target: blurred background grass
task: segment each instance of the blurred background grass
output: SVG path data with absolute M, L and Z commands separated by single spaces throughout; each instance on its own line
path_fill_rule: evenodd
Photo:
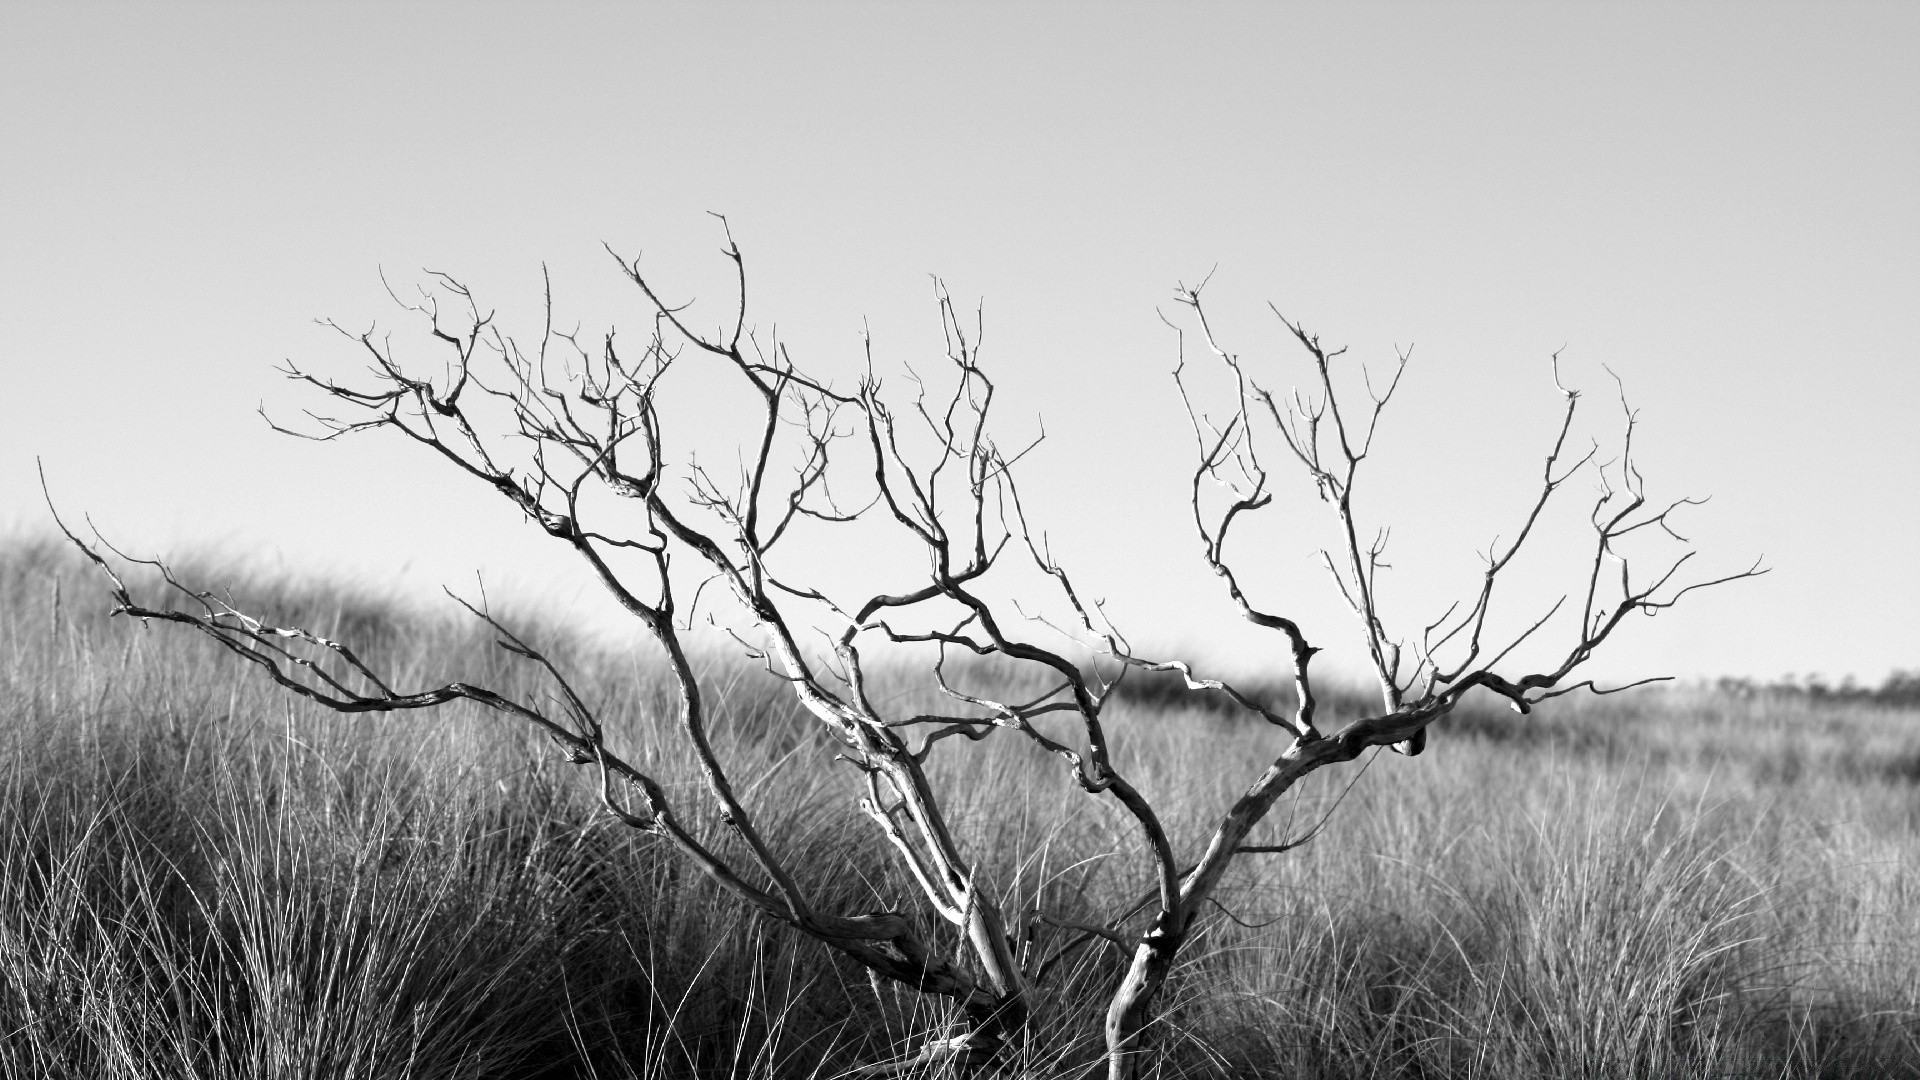
M 825 1077 L 905 1051 L 949 1017 L 793 934 L 749 916 L 663 847 L 601 815 L 589 780 L 526 729 L 466 707 L 388 717 L 340 717 L 296 701 L 196 636 L 104 618 L 104 590 L 67 548 L 15 538 L 0 553 L 0 1076 L 79 1078 Z M 1556 700 L 1530 718 L 1478 704 L 1442 721 L 1427 755 L 1322 772 L 1276 811 L 1257 843 L 1299 834 L 1339 804 L 1324 833 L 1303 849 L 1239 862 L 1164 998 L 1165 1075 L 1204 1077 L 1920 1077 L 1920 709 L 1863 693 L 1793 693 L 1727 685 Z M 1018 915 L 1037 903 L 1066 919 L 1104 920 L 1148 885 L 1133 828 L 1108 802 L 1081 794 L 1055 760 L 1002 737 L 941 744 L 933 770 L 960 833 Z M 853 808 L 859 785 L 776 681 L 753 667 L 716 659 L 705 666 L 719 748 L 760 825 L 827 910 L 913 909 L 914 893 Z M 1188 855 L 1262 762 L 1282 749 L 1275 731 L 1143 679 L 1110 707 L 1117 761 L 1160 806 Z M 407 687 L 459 678 L 532 696 L 550 692 L 467 620 L 400 610 L 352 590 L 184 567 L 188 579 L 230 587 L 246 609 L 347 641 Z M 688 825 L 726 850 L 649 657 L 566 636 L 536 624 L 529 632 L 602 708 L 621 752 L 662 779 Z M 1027 1070 L 1062 1076 L 1098 1054 L 1098 1008 L 1119 964 L 1107 947 L 1075 950 L 1054 972 Z M 934 698 L 902 672 L 889 675 L 888 708 L 934 706 Z M 1366 708 L 1358 692 L 1327 694 L 1334 714 Z M 1049 955 L 1072 935 L 1042 928 L 1031 947 Z

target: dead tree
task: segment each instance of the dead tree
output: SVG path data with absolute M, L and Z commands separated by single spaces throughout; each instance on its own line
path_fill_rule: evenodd
M 610 332 L 593 341 L 554 326 L 550 285 L 538 343 L 523 349 L 455 278 L 437 274 L 403 305 L 444 353 L 437 373 L 423 374 L 384 337 L 339 329 L 369 363 L 363 382 L 343 382 L 288 366 L 327 406 L 300 435 L 321 440 L 391 430 L 502 497 L 582 561 L 664 651 L 684 737 L 737 856 L 683 824 L 662 783 L 613 751 L 589 700 L 546 655 L 476 605 L 501 648 L 537 666 L 558 690 L 551 705 L 460 682 L 399 689 L 346 643 L 255 619 L 152 562 L 169 592 L 162 602 L 140 600 L 102 549 L 59 526 L 108 578 L 116 614 L 196 628 L 294 694 L 343 713 L 389 713 L 465 700 L 537 726 L 593 778 L 608 815 L 670 844 L 739 902 L 843 954 L 876 975 L 950 1001 L 964 1021 L 961 1036 L 932 1042 L 893 1070 L 945 1061 L 971 1073 L 1014 1058 L 1058 960 L 1021 947 L 1040 923 L 1118 946 L 1129 962 L 1107 1005 L 1105 1069 L 1114 1080 L 1137 1075 L 1147 1054 L 1156 995 L 1235 857 L 1298 846 L 1248 844 L 1249 833 L 1302 777 L 1381 745 L 1419 754 L 1431 724 L 1478 687 L 1520 710 L 1593 683 L 1568 680 L 1632 613 L 1662 610 L 1693 590 L 1761 572 L 1679 583 L 1689 551 L 1650 575 L 1633 573 L 1621 543 L 1637 533 L 1665 532 L 1682 501 L 1650 507 L 1627 441 L 1611 465 L 1566 448 L 1579 395 L 1564 389 L 1565 413 L 1537 490 L 1510 541 L 1489 551 L 1479 590 L 1412 640 L 1389 633 L 1375 596 L 1384 543 L 1363 543 L 1352 494 L 1406 357 L 1356 418 L 1337 389 L 1336 352 L 1282 318 L 1309 358 L 1310 388 L 1278 400 L 1213 336 L 1197 287 L 1177 296 L 1233 388 L 1225 419 L 1213 420 L 1190 398 L 1184 351 L 1174 379 L 1197 437 L 1190 509 L 1205 559 L 1244 618 L 1284 638 L 1298 705 L 1286 715 L 1182 660 L 1138 656 L 1051 555 L 1023 508 L 1012 468 L 1027 448 L 1002 449 L 988 426 L 996 389 L 978 361 L 978 333 L 941 289 L 936 300 L 946 343 L 943 380 L 912 376 L 907 396 L 888 394 L 871 355 L 849 389 L 795 364 L 782 344 L 749 331 L 745 263 L 729 235 L 724 253 L 737 277 L 737 304 L 720 331 L 697 330 L 633 260 L 614 257 L 655 313 L 651 336 L 633 353 Z M 709 702 L 695 676 L 687 628 L 696 605 L 721 618 L 748 654 L 784 680 L 858 776 L 857 808 L 912 880 L 941 934 L 907 911 L 823 911 L 738 795 L 708 736 Z M 1150 888 L 1132 909 L 1094 914 L 1004 910 L 983 858 L 960 843 L 925 767 L 932 753 L 1007 732 L 1058 762 L 1067 782 L 1118 807 L 1136 831 Z M 1330 506 L 1342 540 L 1325 561 L 1360 626 L 1381 695 L 1380 711 L 1327 733 L 1317 727 L 1311 644 L 1302 627 L 1243 591 L 1226 548 L 1235 526 L 1273 501 L 1256 431 L 1270 430 Z M 1228 808 L 1197 855 L 1182 860 L 1157 809 L 1114 761 L 1102 717 L 1119 679 L 1134 669 L 1178 671 L 1193 692 L 1223 695 L 1280 731 L 1275 757 Z M 1562 605 L 1497 647 L 1487 634 L 1496 585 L 1554 495 L 1580 472 L 1612 478 L 1595 502 L 1570 642 L 1552 666 L 1518 673 L 1502 666 Z M 783 557 L 798 531 L 885 527 L 925 558 L 918 580 L 849 599 L 831 594 Z M 670 436 L 669 372 L 696 363 L 729 373 L 752 425 L 737 472 L 724 477 L 691 461 Z M 872 698 L 865 647 L 927 650 L 931 681 L 956 704 L 948 715 L 896 715 Z M 1078 656 L 986 584 L 1022 567 L 1073 614 Z M 1013 701 L 955 686 L 947 662 L 951 655 L 986 657 L 1041 674 L 1044 691 Z M 835 627 L 824 650 L 802 644 L 822 622 Z M 731 599 L 701 601 L 704 586 L 717 585 Z M 1207 496 L 1216 483 L 1228 492 L 1223 508 Z

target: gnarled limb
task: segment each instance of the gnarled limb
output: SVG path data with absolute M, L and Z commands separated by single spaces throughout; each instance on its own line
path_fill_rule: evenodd
M 850 390 L 798 365 L 780 340 L 761 337 L 748 320 L 745 261 L 729 232 L 724 249 L 739 291 L 715 333 L 698 332 L 686 306 L 669 304 L 636 259 L 613 257 L 652 309 L 652 335 L 639 345 L 555 328 L 550 284 L 537 343 L 521 346 L 461 282 L 440 273 L 403 306 L 439 364 L 430 376 L 387 335 L 334 328 L 369 362 L 358 382 L 286 369 L 325 403 L 296 434 L 321 441 L 390 430 L 498 494 L 582 562 L 663 650 L 678 702 L 678 730 L 702 772 L 700 790 L 740 847 L 725 847 L 680 825 L 660 783 L 609 749 L 592 704 L 542 652 L 472 604 L 503 650 L 538 667 L 558 692 L 545 704 L 458 682 L 403 690 L 346 644 L 250 616 L 146 559 L 166 590 L 162 602 L 138 600 L 102 548 L 59 526 L 107 577 L 117 614 L 196 629 L 288 690 L 339 712 L 407 712 L 463 700 L 536 726 L 593 776 L 605 811 L 628 827 L 662 837 L 746 906 L 814 938 L 883 977 L 951 1001 L 965 1028 L 882 1070 L 985 1066 L 1018 1040 L 1063 958 L 1098 940 L 1129 956 L 1104 1015 L 1109 1076 L 1132 1077 L 1143 1059 L 1156 996 L 1237 856 L 1285 853 L 1319 836 L 1328 819 L 1278 844 L 1248 841 L 1275 804 L 1312 773 L 1387 745 L 1411 757 L 1425 748 L 1429 726 L 1478 688 L 1520 710 L 1579 688 L 1602 691 L 1578 671 L 1634 613 L 1664 611 L 1692 591 L 1762 573 L 1761 569 L 1685 579 L 1690 549 L 1647 569 L 1643 538 L 1683 544 L 1672 517 L 1693 500 L 1650 503 L 1634 457 L 1631 409 L 1617 460 L 1567 449 L 1580 396 L 1555 380 L 1565 411 L 1516 529 L 1488 546 L 1476 589 L 1414 636 L 1396 636 L 1380 603 L 1388 531 L 1362 522 L 1354 493 L 1410 357 L 1400 352 L 1386 380 L 1335 374 L 1344 354 L 1282 315 L 1283 327 L 1308 358 L 1306 389 L 1277 395 L 1215 337 L 1198 285 L 1175 294 L 1230 386 L 1230 408 L 1216 417 L 1194 402 L 1183 331 L 1174 381 L 1196 441 L 1188 507 L 1203 557 L 1240 618 L 1282 639 L 1295 700 L 1289 712 L 1183 658 L 1141 655 L 1083 592 L 1028 517 L 1013 470 L 1038 439 L 1002 450 L 990 419 L 998 391 L 979 359 L 979 316 L 965 320 L 942 284 L 934 288 L 945 353 L 924 370 L 884 379 L 870 338 Z M 791 691 L 857 775 L 855 805 L 924 911 L 825 912 L 741 797 L 712 742 L 686 636 L 697 612 L 717 624 Z M 1139 901 L 1116 911 L 1057 910 L 1008 901 L 945 810 L 928 762 L 1006 732 L 1054 763 L 1079 790 L 1116 805 L 1144 851 Z M 1224 697 L 1285 735 L 1284 745 L 1221 814 L 1197 856 L 1182 864 L 1159 810 L 1114 758 L 1104 711 L 1118 683 L 1136 672 L 1177 672 L 1188 690 Z M 1380 708 L 1330 731 L 1319 714 L 1313 663 L 1322 650 L 1279 598 L 1252 595 L 1242 528 L 1275 502 L 1263 450 L 1275 436 L 1329 508 L 1338 540 L 1321 558 L 1359 628 Z M 1571 478 L 1589 471 L 1601 480 L 1576 587 L 1503 642 L 1490 627 L 1498 584 Z M 677 373 L 695 365 L 718 371 L 739 396 L 726 411 L 746 424 L 736 475 L 717 474 L 667 437 Z M 921 566 L 910 573 L 875 560 L 871 579 L 840 590 L 821 584 L 792 539 L 859 525 L 862 544 L 882 533 Z M 903 711 L 873 689 L 876 656 L 932 654 L 930 686 L 953 704 L 934 711 Z M 946 663 L 956 653 L 1039 678 L 1023 696 L 959 679 Z M 1571 622 L 1573 631 L 1548 662 L 1522 669 L 1514 658 L 1523 644 L 1538 646 Z M 1066 627 L 1004 598 L 1038 581 Z M 1037 938 L 1049 926 L 1073 937 L 1049 952 Z M 1036 627 L 1074 639 L 1062 647 Z
M 1289 643 L 1299 707 L 1293 740 L 1222 816 L 1193 867 L 1182 875 L 1177 903 L 1161 913 L 1140 943 L 1108 1013 L 1109 1071 L 1114 1080 L 1134 1075 L 1154 1000 L 1194 922 L 1238 854 L 1282 850 L 1298 845 L 1249 845 L 1245 839 L 1282 796 L 1315 770 L 1356 759 L 1369 747 L 1389 746 L 1411 757 L 1424 749 L 1428 727 L 1476 687 L 1500 695 L 1522 714 L 1540 701 L 1583 688 L 1606 694 L 1589 680 L 1567 681 L 1616 631 L 1628 613 L 1664 610 L 1692 591 L 1765 573 L 1758 563 L 1746 569 L 1680 585 L 1677 574 L 1694 554 L 1689 550 L 1636 580 L 1623 542 L 1634 533 L 1657 531 L 1684 544 L 1669 519 L 1689 498 L 1650 509 L 1631 449 L 1636 416 L 1627 408 L 1621 456 L 1610 468 L 1597 462 L 1597 449 L 1562 464 L 1579 394 L 1561 385 L 1554 354 L 1554 383 L 1566 402 L 1561 425 L 1543 466 L 1542 481 L 1510 542 L 1490 547 L 1479 590 L 1465 610 L 1454 607 L 1425 629 L 1411 677 L 1402 675 L 1402 642 L 1389 632 L 1380 607 L 1377 574 L 1384 566 L 1385 530 L 1363 545 L 1353 498 L 1356 477 L 1371 448 L 1380 418 L 1409 360 L 1403 351 L 1383 391 L 1365 379 L 1369 401 L 1363 423 L 1350 423 L 1330 367 L 1344 350 L 1326 350 L 1317 336 L 1274 312 L 1310 359 L 1314 390 L 1280 399 L 1255 383 L 1241 360 L 1216 342 L 1198 287 L 1177 290 L 1233 386 L 1232 410 L 1224 422 L 1215 422 L 1195 406 L 1185 381 L 1184 333 L 1175 379 L 1195 434 L 1198 462 L 1192 480 L 1192 513 L 1206 563 L 1222 580 L 1244 619 L 1282 634 Z M 1294 621 L 1256 607 L 1241 588 L 1224 550 L 1232 526 L 1272 503 L 1255 435 L 1255 416 L 1262 413 L 1334 512 L 1343 552 L 1322 556 L 1339 592 L 1360 623 L 1384 709 L 1323 736 L 1311 724 L 1314 700 L 1308 665 L 1317 652 Z M 1530 537 L 1548 504 L 1571 476 L 1590 470 L 1600 478 L 1601 493 L 1589 515 L 1594 535 L 1575 633 L 1558 663 L 1526 674 L 1500 674 L 1504 662 L 1564 607 L 1560 601 L 1497 650 L 1483 644 L 1497 580 Z M 1203 507 L 1202 488 L 1208 480 L 1228 490 L 1227 507 L 1210 515 Z M 1601 573 L 1610 562 L 1618 567 L 1618 594 L 1603 598 Z M 1458 659 L 1445 666 L 1434 655 L 1456 639 L 1465 643 Z

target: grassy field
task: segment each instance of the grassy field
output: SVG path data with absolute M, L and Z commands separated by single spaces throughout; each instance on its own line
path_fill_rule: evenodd
M 14 542 L 0 560 L 0 1076 L 97 1078 L 829 1077 L 902 1051 L 948 1019 L 932 1004 L 872 981 L 822 948 L 745 914 L 659 845 L 598 814 L 588 779 L 510 722 L 461 709 L 384 719 L 347 719 L 309 709 L 180 631 L 105 620 L 103 593 L 61 549 Z M 1561 703 L 1531 720 L 1492 710 L 1450 717 L 1422 758 L 1373 760 L 1318 840 L 1288 855 L 1244 858 L 1165 999 L 1165 1075 L 1189 1077 L 1920 1077 L 1920 712 L 1675 689 Z M 1036 901 L 1069 918 L 1123 907 L 1145 884 L 1129 824 L 1020 743 L 942 744 L 937 775 L 963 834 L 1019 912 Z M 854 780 L 766 676 L 716 661 L 717 739 L 750 806 L 829 910 L 911 904 L 912 892 L 851 808 Z M 1116 706 L 1117 759 L 1161 803 L 1188 851 L 1276 743 L 1270 730 L 1145 694 Z M 357 643 L 408 682 L 474 681 L 541 692 L 470 625 L 286 584 L 248 582 L 238 591 L 278 617 Z M 691 775 L 646 658 L 538 635 L 622 731 L 620 749 L 675 782 Z M 1112 951 L 1077 953 L 1031 1051 L 1033 1076 L 1065 1075 L 1097 1054 L 1097 1019 L 1083 1013 L 1118 969 Z M 1352 779 L 1353 768 L 1323 774 L 1267 828 L 1270 839 L 1316 820 Z M 672 784 L 683 818 L 705 836 L 722 835 L 691 783 Z

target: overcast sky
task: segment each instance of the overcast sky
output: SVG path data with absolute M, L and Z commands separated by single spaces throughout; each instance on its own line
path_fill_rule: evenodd
M 716 312 L 728 299 L 713 210 L 726 213 L 749 262 L 752 324 L 779 334 L 802 365 L 844 377 L 857 370 L 863 327 L 886 365 L 937 358 L 931 274 L 984 317 L 984 360 L 1001 381 L 1006 441 L 1047 432 L 1025 469 L 1033 508 L 1061 557 L 1140 645 L 1191 650 L 1240 669 L 1271 660 L 1277 645 L 1242 627 L 1197 559 L 1183 500 L 1192 442 L 1171 383 L 1173 286 L 1207 277 L 1218 330 L 1277 389 L 1307 375 L 1267 302 L 1373 366 L 1412 346 L 1413 361 L 1358 499 L 1367 524 L 1393 524 L 1389 608 L 1410 632 L 1476 584 L 1477 553 L 1517 523 L 1558 416 L 1548 357 L 1586 394 L 1580 439 L 1617 437 L 1616 373 L 1640 416 L 1636 452 L 1653 497 L 1712 496 L 1680 518 L 1703 574 L 1739 570 L 1763 555 L 1772 572 L 1631 624 L 1596 667 L 1602 675 L 1883 675 L 1920 665 L 1920 356 L 1920 5 L 970 5 L 34 4 L 13 0 L 0 15 L 0 401 L 0 523 L 43 528 L 33 457 L 43 457 L 58 500 L 141 552 L 217 549 L 297 572 L 351 574 L 410 595 L 487 578 L 591 621 L 607 609 L 533 527 L 396 441 L 319 446 L 273 435 L 254 409 L 292 417 L 312 401 L 273 372 L 281 360 L 346 374 L 358 361 L 313 318 L 404 327 L 379 284 L 452 271 L 519 333 L 538 333 L 543 261 L 564 320 L 641 334 L 649 324 L 600 244 L 635 253 L 669 292 Z M 1339 666 L 1357 671 L 1359 638 L 1312 559 L 1321 507 L 1307 493 L 1235 549 L 1269 606 L 1299 613 Z M 1580 552 L 1549 547 L 1517 574 L 1509 617 L 1530 616 L 1580 580 Z

